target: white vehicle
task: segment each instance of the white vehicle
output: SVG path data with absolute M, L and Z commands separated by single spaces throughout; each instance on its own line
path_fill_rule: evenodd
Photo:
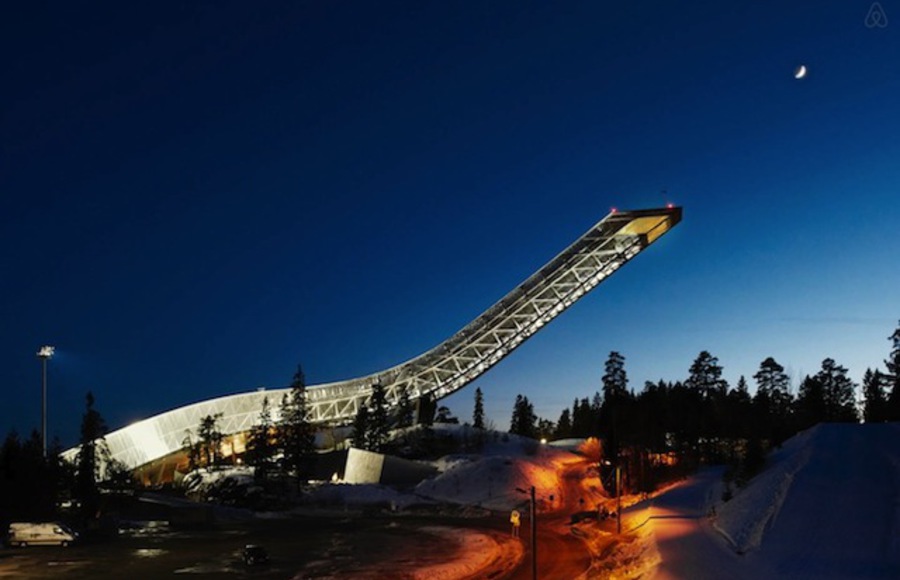
M 52 545 L 67 546 L 77 539 L 78 534 L 62 524 L 54 522 L 47 523 L 12 523 L 9 527 L 9 544 L 15 546 L 44 545 Z

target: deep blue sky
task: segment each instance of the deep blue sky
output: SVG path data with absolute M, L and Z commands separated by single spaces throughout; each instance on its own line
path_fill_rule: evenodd
M 359 376 L 401 362 L 435 345 L 475 317 L 609 212 L 678 203 L 686 209 L 682 224 L 479 380 L 493 421 L 505 428 L 516 392 L 529 396 L 540 415 L 556 420 L 562 407 L 597 390 L 608 351 L 623 352 L 633 388 L 650 379 L 681 379 L 701 349 L 718 356 L 731 383 L 773 355 L 797 380 L 831 356 L 858 377 L 885 358 L 900 311 L 900 3 L 885 0 L 888 28 L 865 27 L 870 2 L 341 2 L 257 3 L 17 3 L 0 8 L 0 384 L 0 429 L 29 430 L 40 423 L 40 365 L 33 353 L 46 342 L 59 348 L 51 364 L 50 431 L 73 443 L 88 388 L 111 427 L 207 397 L 287 383 L 300 360 L 311 384 Z M 446 400 L 459 415 L 470 418 L 474 385 Z M 807 64 L 809 77 L 795 81 L 793 70 Z

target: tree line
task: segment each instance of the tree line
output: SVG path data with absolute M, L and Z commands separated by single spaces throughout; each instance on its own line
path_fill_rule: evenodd
M 131 474 L 122 464 L 111 457 L 105 441 L 106 426 L 101 414 L 97 411 L 93 394 L 89 391 L 86 396 L 86 406 L 80 426 L 80 446 L 72 462 L 61 457 L 62 449 L 57 438 L 52 441 L 45 457 L 40 433 L 34 429 L 28 438 L 21 438 L 17 432 L 11 430 L 0 448 L 0 518 L 4 523 L 34 519 L 52 519 L 64 515 L 70 520 L 83 523 L 96 519 L 100 511 L 101 482 L 113 488 L 130 484 Z
M 856 394 L 858 386 L 849 378 L 847 369 L 831 358 L 824 359 L 818 372 L 804 377 L 795 394 L 783 366 L 772 357 L 765 358 L 752 378 L 756 386 L 755 394 L 751 396 L 747 379 L 742 375 L 733 387 L 723 378 L 723 368 L 716 357 L 703 350 L 690 366 L 688 376 L 685 380 L 646 382 L 640 392 L 629 390 L 624 355 L 612 351 L 605 363 L 601 389 L 591 398 L 576 399 L 571 407 L 563 410 L 555 424 L 536 417 L 527 397 L 517 395 L 510 427 L 511 433 L 533 437 L 551 428 L 554 438 L 599 437 L 607 463 L 602 470 L 605 483 L 615 479 L 610 476 L 617 465 L 623 469 L 623 485 L 640 492 L 652 489 L 659 480 L 677 472 L 665 458 L 674 456 L 680 469 L 688 469 L 702 462 L 733 464 L 738 479 L 749 477 L 762 466 L 766 450 L 781 443 L 798 432 L 822 422 L 877 422 L 900 421 L 900 329 L 890 335 L 891 347 L 884 369 L 866 369 L 862 384 L 862 404 L 858 404 Z

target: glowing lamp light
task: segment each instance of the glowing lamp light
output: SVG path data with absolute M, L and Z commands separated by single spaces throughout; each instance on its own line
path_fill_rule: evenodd
M 666 204 L 667 209 L 672 209 L 674 208 L 674 204 L 670 202 Z
M 612 207 L 610 210 L 610 212 L 614 214 L 618 212 L 618 209 L 616 207 Z
M 540 442 L 541 444 L 546 445 L 547 443 L 547 439 L 545 438 L 541 438 Z
M 46 345 L 41 347 L 39 351 L 37 352 L 37 356 L 41 358 L 48 359 L 52 357 L 56 349 L 52 346 Z

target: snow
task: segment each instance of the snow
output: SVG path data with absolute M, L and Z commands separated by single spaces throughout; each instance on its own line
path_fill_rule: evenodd
M 721 470 L 706 470 L 663 495 L 649 505 L 634 507 L 648 512 L 647 524 L 635 532 L 650 543 L 645 560 L 659 559 L 655 578 L 806 578 L 813 579 L 862 578 L 877 579 L 900 578 L 900 424 L 859 425 L 851 424 L 822 424 L 794 437 L 769 456 L 766 469 L 736 493 L 730 502 L 721 501 Z
M 716 529 L 726 537 L 738 553 L 745 553 L 759 547 L 767 528 L 775 523 L 778 514 L 791 488 L 796 474 L 809 460 L 811 449 L 809 444 L 812 432 L 808 431 L 795 436 L 780 449 L 770 455 L 768 468 L 756 477 L 748 487 L 732 499 L 718 508 L 718 517 L 715 525 Z
M 415 489 L 416 494 L 436 500 L 465 505 L 474 505 L 497 510 L 509 510 L 517 507 L 527 500 L 527 496 L 515 490 L 534 486 L 536 495 L 539 499 L 539 511 L 546 511 L 559 506 L 563 484 L 560 478 L 563 465 L 581 460 L 577 455 L 537 443 L 533 440 L 512 435 L 505 435 L 501 437 L 489 437 L 480 454 L 447 456 L 434 463 L 441 473 L 434 478 L 423 481 Z

